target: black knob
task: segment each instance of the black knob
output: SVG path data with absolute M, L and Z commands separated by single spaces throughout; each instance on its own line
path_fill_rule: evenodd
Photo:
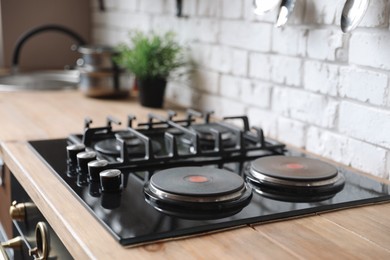
M 103 208 L 112 210 L 113 209 L 120 207 L 121 201 L 121 193 L 117 192 L 115 193 L 103 193 L 101 197 L 101 204 Z
M 99 182 L 89 182 L 89 194 L 93 197 L 100 197 L 101 193 L 100 189 L 100 185 Z
M 107 168 L 108 162 L 105 160 L 96 160 L 88 162 L 88 171 L 90 178 L 90 180 L 95 182 L 99 182 L 100 178 L 99 174 Z
M 100 172 L 100 180 L 102 192 L 119 192 L 122 188 L 122 183 L 123 175 L 120 170 L 114 169 L 109 169 L 102 172 Z
M 92 151 L 86 151 L 77 154 L 77 160 L 80 172 L 86 174 L 88 173 L 88 163 L 94 160 L 96 160 L 96 156 L 97 156 L 96 152 Z
M 85 145 L 83 144 L 74 144 L 66 147 L 67 151 L 67 157 L 69 161 L 75 164 L 77 163 L 77 154 L 81 152 L 85 151 Z

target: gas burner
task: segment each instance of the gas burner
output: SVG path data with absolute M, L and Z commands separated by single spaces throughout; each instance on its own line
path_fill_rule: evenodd
M 145 155 L 145 146 L 143 142 L 135 135 L 129 132 L 120 132 L 115 134 L 116 139 L 110 138 L 112 139 L 106 139 L 98 142 L 93 146 L 97 151 L 107 155 L 115 156 L 119 156 L 122 148 L 120 141 L 117 139 L 122 139 L 125 141 L 129 155 L 134 157 L 141 157 Z M 152 141 L 153 151 L 155 153 L 159 153 L 162 148 L 160 144 L 156 141 Z
M 165 131 L 175 136 L 179 136 L 184 134 L 185 133 L 181 130 L 177 128 L 169 128 Z
M 308 202 L 325 200 L 330 198 L 343 189 L 345 180 L 343 175 L 333 166 L 327 163 L 314 159 L 302 157 L 276 156 L 270 156 L 257 159 L 251 163 L 245 173 L 248 181 L 253 185 L 254 191 L 264 196 L 279 200 L 298 202 Z
M 215 144 L 216 139 L 216 135 L 213 134 L 211 129 L 213 129 L 220 133 L 223 147 L 234 147 L 236 144 L 236 139 L 237 139 L 233 133 L 228 129 L 218 124 L 214 123 L 207 123 L 209 124 L 199 125 L 194 125 L 189 128 L 193 130 L 198 134 L 201 146 L 209 148 L 213 148 Z M 188 145 L 192 145 L 192 141 L 184 136 L 183 135 L 182 142 Z
M 250 202 L 252 196 L 251 189 L 240 176 L 230 171 L 207 167 L 180 167 L 163 170 L 154 174 L 144 188 L 144 190 L 147 202 L 160 211 L 169 215 L 173 215 L 178 217 L 194 219 L 212 219 L 226 217 L 237 213 Z

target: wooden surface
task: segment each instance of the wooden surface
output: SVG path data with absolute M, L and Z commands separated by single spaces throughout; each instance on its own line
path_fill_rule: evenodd
M 88 116 L 94 120 L 93 126 L 101 126 L 105 124 L 107 115 L 111 115 L 122 121 L 125 125 L 127 119 L 127 115 L 132 114 L 136 115 L 139 121 L 145 122 L 148 112 L 165 114 L 162 110 L 154 109 L 142 109 L 134 97 L 126 99 L 115 100 L 86 98 L 80 92 L 68 90 L 70 91 L 26 92 L 0 92 L 0 141 L 8 141 L 12 140 L 16 141 L 47 138 L 62 138 L 67 136 L 71 133 L 79 133 L 83 131 L 84 123 L 84 118 Z M 174 107 L 166 105 L 167 108 L 176 109 Z
M 145 118 L 149 110 L 142 109 L 132 99 L 128 100 L 116 101 L 87 99 L 77 92 L 64 92 L 0 93 L 0 138 L 2 142 L 2 151 L 5 162 L 45 216 L 58 235 L 76 259 L 215 259 L 378 259 L 390 259 L 390 203 L 361 207 L 295 219 L 265 224 L 248 226 L 233 230 L 195 237 L 163 242 L 132 248 L 122 248 L 110 235 L 60 182 L 38 158 L 23 140 L 49 138 L 63 138 L 71 132 L 80 132 L 83 125 L 83 118 L 87 115 L 93 117 L 98 125 L 105 123 L 105 116 L 111 114 L 124 121 L 129 113 Z

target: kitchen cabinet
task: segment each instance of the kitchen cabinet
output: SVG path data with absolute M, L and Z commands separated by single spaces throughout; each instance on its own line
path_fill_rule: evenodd
M 11 193 L 10 172 L 8 168 L 4 166 L 2 166 L 0 170 L 1 170 L 1 175 L 0 196 L 0 221 L 5 232 L 8 238 L 9 237 L 13 237 L 12 226 L 12 222 L 11 218 L 9 214 L 9 208 L 11 204 Z

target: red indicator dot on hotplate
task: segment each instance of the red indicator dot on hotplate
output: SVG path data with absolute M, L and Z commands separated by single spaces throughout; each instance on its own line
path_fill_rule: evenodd
M 290 163 L 286 164 L 286 167 L 290 169 L 303 169 L 304 167 L 304 165 L 297 163 Z
M 210 180 L 206 177 L 201 175 L 190 175 L 192 176 L 188 176 L 184 179 L 186 179 L 186 181 L 194 183 L 203 183 L 208 181 Z

